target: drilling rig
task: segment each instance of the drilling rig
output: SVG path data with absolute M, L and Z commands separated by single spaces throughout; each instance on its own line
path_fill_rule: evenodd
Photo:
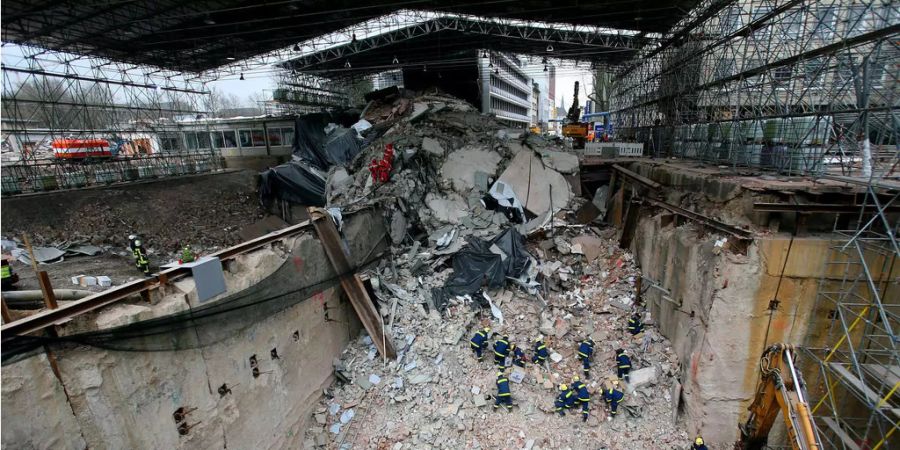
M 581 116 L 578 98 L 579 87 L 579 83 L 577 80 L 574 85 L 574 95 L 573 102 L 567 113 L 566 122 L 563 126 L 562 133 L 564 137 L 571 137 L 573 140 L 573 148 L 580 149 L 584 148 L 589 129 L 589 124 L 581 121 Z

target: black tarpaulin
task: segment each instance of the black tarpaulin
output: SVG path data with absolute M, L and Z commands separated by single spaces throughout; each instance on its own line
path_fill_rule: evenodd
M 471 238 L 463 248 L 452 257 L 453 273 L 442 288 L 432 289 L 433 305 L 441 311 L 445 308 L 450 296 L 474 294 L 485 285 L 490 288 L 498 288 L 505 285 L 507 277 L 518 278 L 528 269 L 532 257 L 526 250 L 524 237 L 513 228 L 508 228 L 489 242 L 476 237 Z
M 360 151 L 362 147 L 355 130 L 339 126 L 326 135 L 325 130 L 329 123 L 333 123 L 342 118 L 323 113 L 316 113 L 297 117 L 295 121 L 295 129 L 292 153 L 301 160 L 322 171 L 327 171 L 332 165 L 347 166 Z
M 269 169 L 260 173 L 259 193 L 261 202 L 265 205 L 270 205 L 273 199 L 277 199 L 308 206 L 325 206 L 325 179 L 301 163 L 290 162 Z

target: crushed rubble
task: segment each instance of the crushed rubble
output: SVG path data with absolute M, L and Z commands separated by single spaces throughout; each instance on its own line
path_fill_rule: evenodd
M 327 205 L 349 209 L 379 204 L 391 229 L 392 253 L 369 273 L 376 303 L 399 355 L 396 360 L 381 359 L 367 334 L 352 342 L 335 364 L 348 382 L 339 382 L 327 390 L 305 435 L 304 448 L 355 449 L 431 449 L 498 448 L 520 449 L 673 448 L 690 441 L 675 422 L 678 361 L 669 343 L 651 326 L 634 338 L 626 332 L 626 322 L 633 312 L 646 313 L 635 297 L 635 281 L 640 274 L 631 255 L 619 248 L 612 232 L 587 225 L 574 225 L 574 212 L 589 200 L 575 198 L 563 174 L 577 171 L 577 162 L 556 143 L 514 130 L 504 130 L 492 117 L 479 114 L 471 105 L 451 97 L 433 94 L 412 98 L 396 95 L 369 103 L 365 116 L 381 134 L 346 168 L 329 171 Z M 526 351 L 527 367 L 508 367 L 514 405 L 512 412 L 493 412 L 496 372 L 491 349 L 480 364 L 473 355 L 468 338 L 485 325 Z M 562 418 L 552 411 L 557 385 L 583 372 L 575 351 L 580 341 L 590 336 L 596 343 L 591 376 L 586 382 L 593 401 L 586 425 L 576 410 Z M 615 349 L 627 349 L 634 368 L 623 411 L 615 420 L 607 421 L 607 410 L 599 392 L 615 375 Z M 387 182 L 373 180 L 366 163 L 378 157 L 389 142 L 398 153 Z M 534 339 L 542 335 L 551 354 L 545 366 L 530 364 Z M 460 279 L 461 261 L 478 256 L 482 279 Z M 505 204 L 490 202 L 490 191 L 512 193 Z M 446 287 L 456 279 L 461 289 L 448 293 Z

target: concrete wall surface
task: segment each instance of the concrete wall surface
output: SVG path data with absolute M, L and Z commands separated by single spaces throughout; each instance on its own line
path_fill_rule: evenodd
M 241 256 L 227 264 L 226 283 L 230 291 L 214 302 L 226 302 L 235 309 L 164 333 L 110 342 L 111 350 L 88 346 L 51 346 L 58 363 L 60 378 L 55 377 L 46 353 L 42 352 L 2 367 L 2 449 L 203 449 L 207 448 L 270 449 L 298 448 L 319 395 L 333 380 L 332 361 L 359 332 L 360 325 L 353 308 L 343 295 L 319 241 L 311 231 Z M 191 279 L 168 285 L 151 306 L 123 305 L 89 316 L 81 316 L 61 334 L 100 328 L 102 324 L 126 324 L 154 316 L 149 310 L 184 311 L 188 303 L 194 311 L 209 303 L 197 304 Z M 366 211 L 345 217 L 344 231 L 352 258 L 358 262 L 377 254 L 385 229 L 377 211 Z M 181 408 L 185 413 L 186 434 L 181 434 L 173 413 Z M 258 373 L 254 375 L 251 357 L 255 357 Z M 151 351 L 117 351 L 126 348 Z
M 721 237 L 690 223 L 675 227 L 672 221 L 660 221 L 661 215 L 645 215 L 639 221 L 633 244 L 635 255 L 647 280 L 668 291 L 668 295 L 657 289 L 649 289 L 644 298 L 662 334 L 671 340 L 682 363 L 682 408 L 689 432 L 702 432 L 705 439 L 716 444 L 731 444 L 739 438 L 738 423 L 747 419 L 747 408 L 752 400 L 759 378 L 758 369 L 759 359 L 765 347 L 780 342 L 802 345 L 821 338 L 829 323 L 827 311 L 813 311 L 819 283 L 825 269 L 824 262 L 832 242 L 830 236 L 810 236 L 793 238 L 786 234 L 771 234 L 758 237 L 744 253 L 715 247 L 715 241 Z M 777 305 L 769 304 L 772 299 L 778 299 Z

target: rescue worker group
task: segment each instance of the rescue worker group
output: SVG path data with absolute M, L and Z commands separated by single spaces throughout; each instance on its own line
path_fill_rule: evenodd
M 494 397 L 494 410 L 498 411 L 501 405 L 510 413 L 514 406 L 508 377 L 505 371 L 512 365 L 525 368 L 526 362 L 526 354 L 520 347 L 510 341 L 509 336 L 491 332 L 491 327 L 485 327 L 476 332 L 469 342 L 478 362 L 484 361 L 484 354 L 488 351 L 489 341 L 494 338 L 493 347 L 494 363 L 497 369 L 496 376 L 497 393 Z M 578 375 L 574 375 L 569 384 L 559 384 L 557 396 L 554 403 L 554 412 L 562 416 L 566 415 L 567 410 L 580 408 L 582 421 L 586 422 L 589 415 L 591 398 L 587 386 Z M 625 349 L 616 349 L 614 362 L 617 378 L 602 389 L 601 396 L 608 406 L 609 412 L 607 420 L 613 420 L 618 414 L 618 408 L 625 398 L 625 389 L 619 385 L 621 380 L 628 384 L 632 366 L 630 358 Z M 589 378 L 595 342 L 589 337 L 579 342 L 576 353 L 581 362 L 584 380 Z M 543 337 L 538 336 L 534 340 L 530 363 L 545 366 L 550 355 Z M 643 332 L 644 327 L 639 314 L 633 314 L 628 321 L 626 330 L 630 335 L 635 336 Z M 691 450 L 708 450 L 701 436 L 697 436 L 691 446 Z
M 131 250 L 136 268 L 144 274 L 144 276 L 151 276 L 149 261 L 147 258 L 147 253 L 143 245 L 142 239 L 136 235 L 128 235 L 129 245 L 129 249 Z M 178 261 L 179 264 L 191 263 L 195 261 L 195 256 L 189 245 L 186 245 L 182 248 L 181 257 Z
M 508 335 L 493 334 L 488 326 L 475 333 L 469 342 L 478 361 L 482 362 L 490 340 L 494 339 L 493 345 L 494 363 L 497 368 L 497 392 L 493 406 L 496 411 L 502 404 L 507 411 L 511 411 L 514 405 L 506 370 L 509 365 L 525 367 L 526 361 L 525 352 L 515 344 L 510 342 Z M 562 383 L 558 387 L 559 392 L 554 405 L 554 411 L 564 417 L 567 410 L 580 407 L 583 421 L 587 421 L 590 409 L 590 394 L 585 383 L 576 375 L 569 384 Z M 625 397 L 624 389 L 619 386 L 619 379 L 628 382 L 631 369 L 631 360 L 624 349 L 617 349 L 615 359 L 617 379 L 602 390 L 601 396 L 608 406 L 609 410 L 607 420 L 611 420 L 618 415 L 618 407 Z M 576 352 L 581 362 L 584 380 L 589 378 L 595 343 L 590 337 L 579 342 Z M 546 365 L 549 353 L 542 337 L 537 337 L 534 341 L 531 364 Z M 639 315 L 635 314 L 629 319 L 627 330 L 632 335 L 636 335 L 644 331 Z

